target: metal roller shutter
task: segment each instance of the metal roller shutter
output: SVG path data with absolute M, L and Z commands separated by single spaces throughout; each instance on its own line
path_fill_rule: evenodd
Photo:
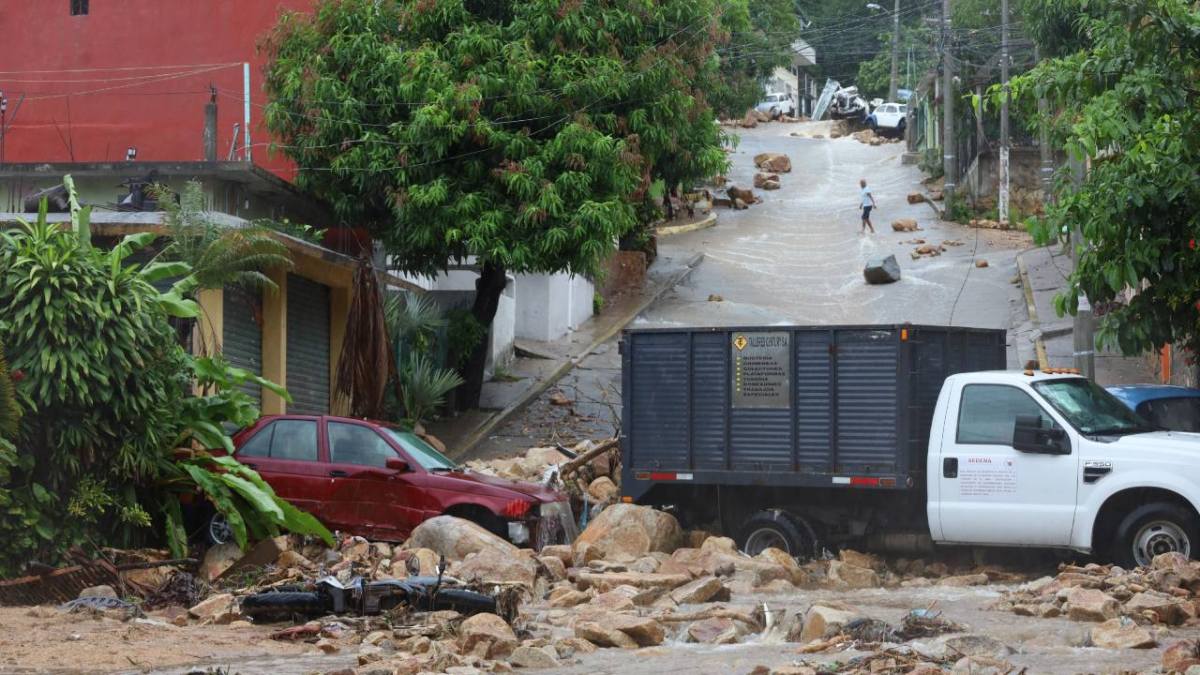
M 288 412 L 298 414 L 327 414 L 329 410 L 330 376 L 330 294 L 329 287 L 289 273 L 287 283 L 287 388 L 293 402 L 287 406 Z
M 232 365 L 252 372 L 258 375 L 262 375 L 262 328 L 257 317 L 261 311 L 261 302 L 259 293 L 236 287 L 226 287 L 223 294 L 222 352 L 224 356 Z M 262 396 L 261 386 L 248 384 L 243 386 L 243 390 L 247 393 L 260 405 Z

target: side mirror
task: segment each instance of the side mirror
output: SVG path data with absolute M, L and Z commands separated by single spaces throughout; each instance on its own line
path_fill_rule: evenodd
M 1015 420 L 1012 445 L 1017 451 L 1036 454 L 1066 455 L 1071 453 L 1069 440 L 1065 431 L 1060 428 L 1047 428 L 1042 426 L 1042 418 L 1038 416 L 1018 416 Z
M 407 472 L 409 469 L 409 465 L 407 461 L 398 457 L 387 458 L 385 463 L 386 468 L 401 473 Z

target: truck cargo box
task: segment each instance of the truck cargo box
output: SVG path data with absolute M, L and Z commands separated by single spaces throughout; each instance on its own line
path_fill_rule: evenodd
M 623 494 L 636 499 L 659 483 L 904 489 L 922 484 L 932 412 L 945 377 L 956 373 L 1006 368 L 1005 330 L 899 325 L 879 326 L 629 329 L 622 337 L 623 422 L 622 426 Z

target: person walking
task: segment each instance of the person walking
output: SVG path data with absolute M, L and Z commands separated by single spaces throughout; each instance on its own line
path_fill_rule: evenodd
M 859 234 L 865 233 L 869 227 L 871 233 L 876 233 L 870 220 L 870 213 L 876 205 L 874 197 L 865 179 L 860 179 L 860 205 L 862 209 L 862 227 Z

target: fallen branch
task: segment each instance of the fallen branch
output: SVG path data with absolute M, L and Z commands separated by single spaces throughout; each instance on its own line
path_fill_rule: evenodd
M 619 443 L 618 438 L 611 438 L 601 443 L 594 448 L 562 464 L 560 468 L 560 476 L 564 477 L 574 472 L 595 458 L 617 447 Z

